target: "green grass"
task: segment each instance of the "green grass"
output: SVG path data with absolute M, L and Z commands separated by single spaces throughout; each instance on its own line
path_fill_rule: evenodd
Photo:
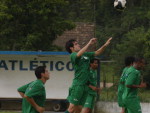
M 101 65 L 100 72 L 101 70 L 100 75 L 100 81 L 102 82 L 106 81 L 108 83 L 113 83 L 117 81 L 119 81 L 117 80 L 121 77 L 117 75 L 116 76 L 114 67 L 113 63 L 101 63 Z
M 112 102 L 116 101 L 117 103 L 117 85 L 116 85 L 114 86 L 113 86 L 109 88 L 103 88 L 100 94 L 100 96 L 99 100 L 102 101 L 114 101 Z M 150 90 L 144 89 L 139 89 L 138 94 L 139 98 L 141 102 L 150 102 Z
M 0 111 L 0 113 L 18 113 L 20 112 L 10 111 Z
M 100 101 L 117 101 L 117 88 L 113 86 L 114 87 L 108 88 L 103 88 L 100 93 L 100 99 L 99 97 Z
M 150 90 L 143 89 L 139 89 L 138 97 L 139 96 L 140 97 L 140 101 L 143 102 L 150 102 Z

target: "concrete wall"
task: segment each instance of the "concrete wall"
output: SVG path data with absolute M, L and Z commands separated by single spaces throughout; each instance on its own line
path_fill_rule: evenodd
M 22 100 L 0 100 L 0 110 L 12 110 L 21 111 L 22 109 Z M 52 111 L 53 102 L 51 101 L 46 101 L 45 106 L 46 111 Z
M 117 102 L 104 102 L 98 101 L 96 104 L 95 109 L 95 113 L 120 113 L 121 112 L 121 108 L 118 106 Z M 141 103 L 142 111 L 142 113 L 150 113 L 150 103 Z
M 98 101 L 96 104 L 94 111 L 94 113 L 120 113 L 121 109 L 120 106 L 119 108 L 117 102 L 104 102 Z M 0 103 L 0 110 L 21 110 L 22 101 L 21 100 L 17 101 L 12 101 L 8 100 L 10 101 L 6 100 L 8 101 L 4 100 L 1 100 Z M 150 103 L 141 103 L 142 111 L 142 113 L 150 113 Z M 52 110 L 53 102 L 51 101 L 47 101 L 45 107 L 45 108 L 47 111 L 51 111 Z

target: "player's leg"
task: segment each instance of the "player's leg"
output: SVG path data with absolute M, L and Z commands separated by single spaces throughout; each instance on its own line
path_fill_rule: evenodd
M 82 109 L 82 107 L 83 106 L 80 105 L 76 106 L 75 111 L 74 113 L 80 113 Z
M 68 109 L 64 112 L 67 113 L 80 113 L 82 108 L 83 107 L 79 105 L 75 105 L 70 103 Z
M 121 113 L 125 113 L 125 111 L 123 103 L 122 96 L 123 92 L 122 91 L 118 91 L 118 103 L 119 107 L 122 107 L 121 112 Z
M 121 113 L 125 113 L 125 108 L 123 106 L 122 109 Z
M 81 113 L 92 113 L 92 110 L 95 104 L 95 97 L 96 99 L 95 95 L 88 94 L 86 100 L 84 104 L 84 106 Z
M 83 108 L 81 113 L 91 113 L 93 111 L 89 108 Z
M 68 108 L 66 112 L 67 113 L 67 112 L 71 113 L 76 112 L 76 113 L 80 113 L 82 106 L 81 108 L 81 103 L 82 99 L 81 99 L 83 95 L 84 89 L 84 87 L 82 86 L 72 86 L 72 88 L 70 88 L 69 93 L 69 95 L 67 99 L 68 99 L 69 103 L 70 103 Z
M 134 98 L 129 100 L 128 101 L 126 108 L 127 106 L 127 112 L 124 113 L 142 113 L 142 112 L 139 100 L 138 98 Z
M 78 89 L 78 94 L 76 95 L 80 95 L 80 102 L 78 106 L 76 108 L 75 113 L 81 113 L 82 109 L 82 107 L 84 104 L 86 100 L 88 88 L 87 85 L 82 85 L 82 87 L 81 85 L 79 89 L 78 87 L 79 91 Z
M 64 113 L 74 113 L 75 109 L 76 106 L 74 104 L 70 103 L 68 108 L 66 112 Z
M 74 107 L 75 105 L 71 103 L 70 103 L 69 103 L 69 107 L 68 108 L 65 112 L 66 113 L 73 113 L 74 111 Z M 70 102 L 71 97 L 72 98 L 71 94 L 73 89 L 71 86 L 69 89 L 69 93 L 67 99 L 69 101 Z

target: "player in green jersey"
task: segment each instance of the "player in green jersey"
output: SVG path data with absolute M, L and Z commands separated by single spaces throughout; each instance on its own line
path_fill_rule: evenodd
M 125 108 L 125 113 L 142 113 L 141 106 L 140 107 L 140 102 L 137 95 L 138 92 L 138 88 L 144 88 L 146 87 L 146 83 L 141 82 L 141 77 L 140 70 L 143 69 L 143 68 L 145 64 L 145 63 L 144 59 L 140 58 L 136 58 L 133 64 L 133 66 L 132 66 L 128 69 L 126 73 L 128 76 L 125 81 L 125 86 L 126 86 L 122 97 L 124 106 Z
M 72 84 L 72 85 L 69 90 L 69 94 L 67 100 L 68 98 L 69 104 L 70 102 L 68 110 L 67 109 L 66 113 L 73 113 L 75 110 L 78 113 L 79 113 L 81 109 L 77 109 L 82 107 L 85 101 L 88 89 L 87 80 L 88 82 L 90 70 L 89 63 L 90 65 L 90 59 L 94 58 L 94 56 L 96 56 L 100 55 L 109 44 L 112 39 L 113 38 L 109 38 L 103 46 L 96 51 L 94 52 L 86 52 L 88 48 L 92 45 L 96 43 L 97 39 L 96 38 L 92 38 L 81 50 L 80 46 L 77 41 L 72 39 L 66 42 L 66 49 L 71 55 L 70 54 L 71 61 L 75 71 L 74 78 Z
M 99 60 L 95 58 L 93 59 L 91 59 L 90 62 L 90 73 L 89 82 L 89 86 L 88 95 L 87 95 L 83 110 L 82 111 L 82 112 L 87 113 L 92 113 L 92 110 L 95 104 L 96 96 L 97 98 L 97 93 L 99 93 L 100 89 L 97 85 L 97 70 L 99 62 Z
M 22 109 L 22 113 L 43 113 L 45 109 L 44 110 L 44 106 L 46 98 L 45 86 L 44 85 L 49 78 L 49 73 L 47 69 L 46 70 L 46 66 L 40 66 L 35 69 L 35 74 L 37 78 L 38 79 L 28 84 L 21 86 L 23 87 L 18 88 L 18 91 L 22 98 L 23 98 Z
M 130 56 L 128 57 L 126 57 L 125 60 L 125 66 L 126 66 L 123 70 L 119 83 L 118 88 L 118 103 L 119 107 L 122 107 L 122 109 L 121 113 L 124 113 L 125 111 L 122 100 L 122 95 L 124 91 L 125 86 L 124 82 L 125 84 L 125 79 L 127 76 L 126 75 L 126 71 L 130 68 L 128 67 L 132 66 L 135 59 L 134 57 Z

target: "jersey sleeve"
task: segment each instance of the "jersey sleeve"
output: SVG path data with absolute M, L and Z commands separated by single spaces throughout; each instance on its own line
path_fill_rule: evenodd
M 91 59 L 93 59 L 95 54 L 95 52 L 87 52 L 83 54 L 87 56 Z
M 125 85 L 135 85 L 135 81 L 137 80 L 137 77 L 139 73 L 135 72 L 131 72 L 128 76 L 127 80 L 126 81 Z
M 35 85 L 31 87 L 28 87 L 27 92 L 26 90 L 25 95 L 31 98 L 35 96 L 40 96 L 42 93 L 44 89 L 44 86 L 40 85 L 36 85 L 38 84 Z
M 18 88 L 17 91 L 24 93 L 25 93 L 25 92 L 28 87 L 32 82 L 29 83 Z
M 71 54 L 71 62 L 74 63 L 79 60 L 77 59 L 80 59 L 80 57 L 77 57 L 77 53 L 75 52 Z

